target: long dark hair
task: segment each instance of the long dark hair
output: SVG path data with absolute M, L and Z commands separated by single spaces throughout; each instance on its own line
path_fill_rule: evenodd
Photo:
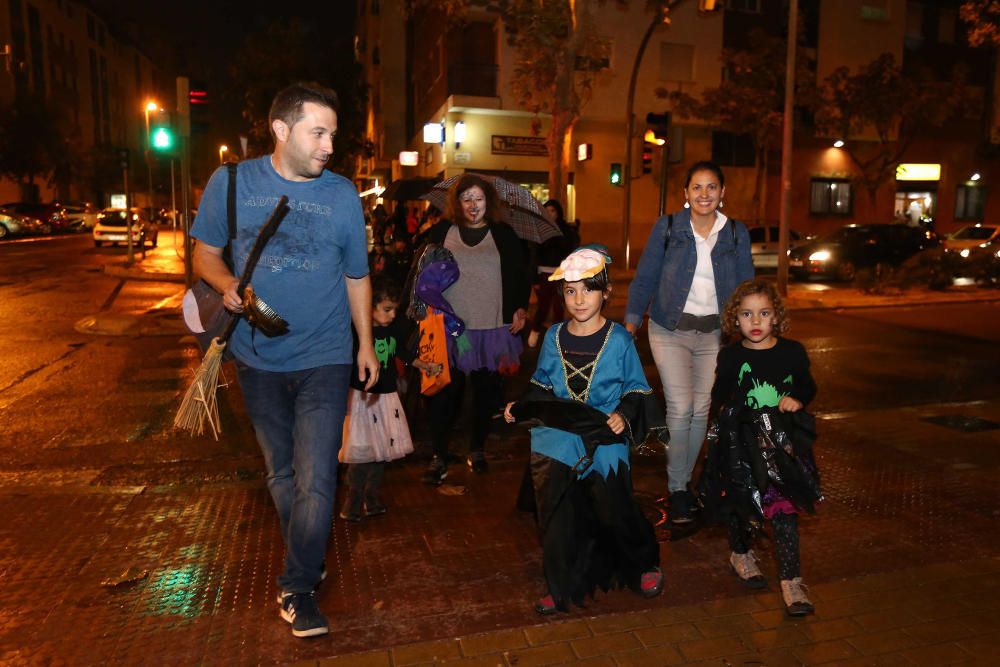
M 460 200 L 461 195 L 467 190 L 475 186 L 479 186 L 483 192 L 486 199 L 486 209 L 484 220 L 488 223 L 500 222 L 504 218 L 502 205 L 496 192 L 491 183 L 476 174 L 467 173 L 462 175 L 452 187 L 448 195 L 449 218 L 453 224 L 465 225 L 466 221 L 462 211 Z
M 685 180 L 685 190 L 689 187 L 694 174 L 699 171 L 711 171 L 718 179 L 720 188 L 725 186 L 725 178 L 722 169 L 716 163 L 709 161 L 699 161 L 692 165 L 687 172 Z
M 566 221 L 563 207 L 559 201 L 555 199 L 549 199 L 543 204 L 543 208 L 552 207 L 556 210 L 556 223 L 565 223 Z

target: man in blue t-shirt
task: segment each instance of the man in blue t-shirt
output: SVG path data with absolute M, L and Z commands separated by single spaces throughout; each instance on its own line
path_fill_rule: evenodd
M 316 606 L 314 592 L 324 574 L 325 552 L 332 522 L 337 466 L 352 360 L 351 320 L 360 340 L 357 359 L 360 380 L 370 387 L 377 381 L 379 368 L 372 344 L 371 299 L 364 220 L 358 193 L 350 181 L 323 168 L 332 154 L 337 124 L 337 93 L 315 84 L 296 83 L 276 94 L 268 116 L 275 145 L 274 154 L 240 163 L 236 177 L 237 236 L 232 243 L 233 271 L 225 263 L 222 252 L 227 243 L 227 169 L 217 169 L 207 184 L 191 234 L 198 240 L 193 256 L 195 271 L 222 294 L 227 309 L 241 313 L 244 301 L 237 292 L 238 280 L 259 230 L 282 195 L 288 195 L 290 211 L 264 249 L 251 280 L 254 292 L 289 323 L 289 333 L 272 338 L 254 332 L 245 320 L 241 320 L 228 344 L 235 357 L 240 385 L 268 470 L 267 482 L 279 516 L 286 549 L 284 571 L 278 578 L 281 617 L 292 624 L 293 636 L 308 637 L 328 633 L 328 622 Z

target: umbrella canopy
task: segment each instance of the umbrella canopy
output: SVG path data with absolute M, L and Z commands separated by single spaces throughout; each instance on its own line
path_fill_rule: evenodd
M 414 178 L 399 179 L 390 183 L 382 194 L 382 198 L 398 201 L 404 201 L 417 200 L 423 195 L 430 191 L 437 179 L 431 178 L 414 177 Z
M 475 174 L 492 185 L 505 206 L 505 222 L 511 226 L 520 239 L 540 243 L 562 235 L 558 225 L 550 219 L 539 203 L 526 188 L 496 176 L 481 174 Z M 421 198 L 443 211 L 447 210 L 447 192 L 458 180 L 461 176 L 455 176 L 435 184 L 431 190 Z

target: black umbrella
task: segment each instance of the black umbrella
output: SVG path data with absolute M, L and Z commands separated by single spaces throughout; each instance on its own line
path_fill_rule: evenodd
M 420 196 L 425 194 L 431 190 L 437 181 L 435 178 L 415 177 L 409 178 L 399 179 L 390 183 L 382 194 L 383 199 L 389 199 L 397 201 L 403 201 L 418 200 Z

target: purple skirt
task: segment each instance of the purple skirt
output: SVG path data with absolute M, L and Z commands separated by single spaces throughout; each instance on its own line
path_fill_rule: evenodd
M 483 369 L 498 372 L 502 375 L 515 375 L 519 368 L 519 360 L 523 347 L 521 338 L 510 333 L 507 325 L 495 329 L 479 330 L 467 329 L 463 334 L 469 347 L 459 352 L 459 344 L 455 337 L 448 336 L 447 342 L 450 367 L 465 373 Z

